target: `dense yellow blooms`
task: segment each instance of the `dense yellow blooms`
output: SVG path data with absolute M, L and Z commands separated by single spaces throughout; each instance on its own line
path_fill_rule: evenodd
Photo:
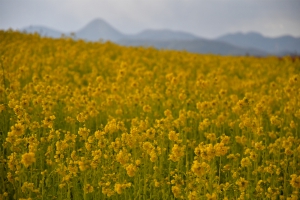
M 292 186 L 292 187 L 296 188 L 300 188 L 300 176 L 295 175 L 297 174 L 292 174 L 291 177 L 290 183 Z
M 156 50 L 152 48 L 132 47 L 124 47 L 108 42 L 87 42 L 66 37 L 58 39 L 42 38 L 36 34 L 23 34 L 9 30 L 0 32 L 0 185 L 0 199 L 128 199 L 299 199 L 300 178 L 300 139 L 299 135 L 300 121 L 300 59 L 296 57 L 269 57 L 261 58 L 242 56 L 238 57 L 194 54 L 182 51 Z
M 30 166 L 31 165 L 36 162 L 35 153 L 31 152 L 27 153 L 26 153 L 22 155 L 21 163 L 26 167 Z
M 248 186 L 249 181 L 245 180 L 245 178 L 241 177 L 240 179 L 236 181 L 236 183 L 238 186 L 240 191 L 242 191 L 246 190 L 246 189 Z
M 194 161 L 192 167 L 191 166 L 191 171 L 196 174 L 196 175 L 200 177 L 204 175 L 209 171 L 210 167 L 207 163 L 204 162 L 200 163 L 198 161 Z
M 129 177 L 133 177 L 135 174 L 137 170 L 136 166 L 132 164 L 131 164 L 127 166 L 126 169 L 127 173 Z
M 92 193 L 94 190 L 93 186 L 89 185 L 91 184 L 86 184 L 84 187 L 84 192 L 87 193 Z

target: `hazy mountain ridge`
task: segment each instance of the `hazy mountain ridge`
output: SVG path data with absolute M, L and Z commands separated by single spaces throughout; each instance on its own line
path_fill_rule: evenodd
M 121 40 L 129 39 L 130 40 L 155 40 L 159 41 L 174 40 L 189 40 L 200 39 L 200 38 L 192 34 L 186 32 L 180 31 L 174 31 L 166 29 L 160 30 L 156 30 L 148 29 L 134 35 L 124 36 Z
M 37 33 L 44 37 L 50 37 L 57 38 L 61 37 L 63 33 L 57 30 L 53 29 L 43 26 L 30 26 L 21 30 L 22 32 L 31 33 Z
M 183 31 L 174 31 L 166 29 L 160 30 L 154 30 L 148 29 L 136 34 L 128 35 L 121 32 L 102 19 L 93 20 L 81 29 L 75 32 L 74 39 L 83 39 L 89 41 L 107 41 L 109 40 L 118 44 L 128 46 L 144 46 L 148 47 L 151 46 L 160 49 L 165 49 L 184 50 L 196 53 L 207 53 L 225 55 L 251 55 L 258 56 L 275 55 L 300 54 L 300 38 L 295 38 L 291 36 L 285 36 L 274 38 L 266 37 L 258 33 L 252 32 L 246 34 L 242 33 L 227 34 L 212 40 L 199 37 Z M 62 34 L 71 37 L 70 33 L 65 33 L 42 26 L 31 26 L 20 30 L 29 33 L 37 32 L 42 36 L 57 38 L 61 37 Z
M 243 47 L 257 48 L 270 53 L 272 54 L 276 54 L 276 55 L 284 53 L 300 53 L 300 38 L 296 38 L 291 36 L 284 36 L 273 38 L 266 37 L 258 33 L 252 32 L 248 32 L 250 33 L 241 33 L 227 34 L 217 38 L 218 41 L 222 41 L 236 46 Z
M 154 47 L 158 49 L 166 49 L 181 50 L 185 50 L 189 52 L 207 54 L 231 55 L 244 55 L 265 56 L 269 53 L 260 50 L 248 48 L 243 48 L 237 47 L 233 45 L 222 42 L 211 40 L 202 39 L 186 40 L 167 40 L 163 41 L 155 40 L 138 40 L 134 39 L 132 40 L 126 39 L 128 40 L 121 40 L 117 42 L 120 44 L 126 46 L 139 46 Z

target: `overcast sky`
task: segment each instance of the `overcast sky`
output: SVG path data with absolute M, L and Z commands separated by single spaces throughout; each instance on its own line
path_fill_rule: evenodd
M 7 28 L 20 29 L 32 25 L 41 25 L 61 31 L 66 32 L 76 31 L 80 29 L 89 22 L 96 18 L 102 18 L 118 30 L 124 33 L 131 34 L 137 33 L 145 29 L 166 29 L 186 31 L 205 38 L 214 38 L 226 33 L 245 32 L 253 31 L 262 33 L 263 35 L 274 37 L 289 34 L 300 38 L 300 0 L 0 0 L 0 29 L 9 29 Z

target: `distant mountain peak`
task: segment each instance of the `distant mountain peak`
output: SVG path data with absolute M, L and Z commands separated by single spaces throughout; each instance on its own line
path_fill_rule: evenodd
M 88 24 L 76 33 L 76 35 L 77 37 L 92 41 L 96 41 L 100 39 L 116 41 L 121 38 L 125 36 L 124 35 L 113 27 L 108 23 L 102 19 L 98 18 L 97 18 L 88 23 Z
M 88 23 L 85 27 L 90 26 L 105 26 L 113 28 L 111 25 L 104 20 L 100 18 L 97 18 L 93 20 Z

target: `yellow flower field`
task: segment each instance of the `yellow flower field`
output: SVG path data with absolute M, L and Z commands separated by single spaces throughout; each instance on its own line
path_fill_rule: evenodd
M 167 50 L 157 50 L 153 48 L 124 47 L 108 42 L 89 43 L 68 38 L 57 39 L 43 38 L 35 34 L 28 35 L 11 31 L 0 31 L 0 199 L 33 200 L 37 199 L 66 200 L 116 199 L 125 200 L 133 199 L 152 200 L 187 199 L 191 200 L 206 199 L 300 199 L 300 193 L 300 58 L 287 58 L 267 57 L 263 58 L 203 55 Z

